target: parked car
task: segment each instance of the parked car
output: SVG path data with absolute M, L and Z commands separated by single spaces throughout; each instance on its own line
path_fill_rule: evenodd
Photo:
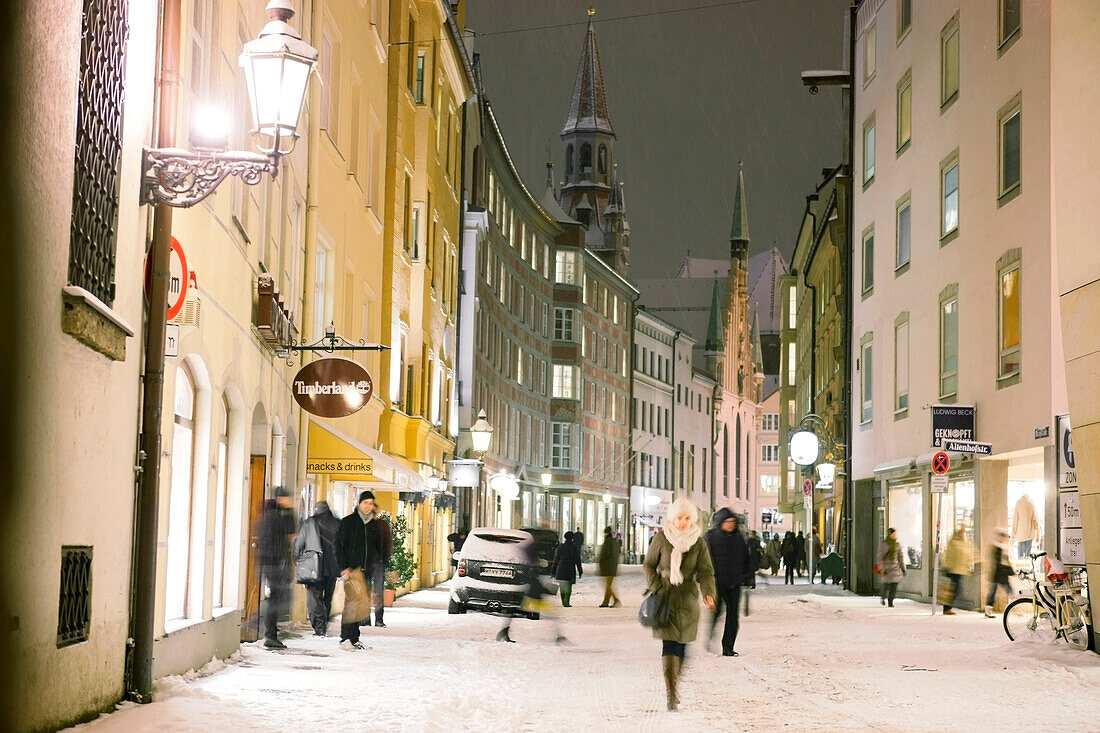
M 539 559 L 539 575 L 553 575 L 554 568 L 552 566 L 560 542 L 556 531 L 548 528 L 532 527 L 525 527 L 520 529 L 531 534 L 536 543 L 536 553 Z
M 530 583 L 537 575 L 537 569 L 530 564 L 528 549 L 535 539 L 529 532 L 521 530 L 483 527 L 471 530 L 457 555 L 457 569 L 451 581 L 448 614 L 461 614 L 471 610 L 495 613 L 524 614 L 535 620 L 540 615 L 536 612 L 527 612 L 522 609 L 522 601 Z

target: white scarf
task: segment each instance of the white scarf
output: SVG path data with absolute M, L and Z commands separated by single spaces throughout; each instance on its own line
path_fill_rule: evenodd
M 683 554 L 689 550 L 700 539 L 701 531 L 697 523 L 697 508 L 686 499 L 682 498 L 673 502 L 666 513 L 665 522 L 662 529 L 665 537 L 673 547 L 670 562 L 670 575 L 669 580 L 672 585 L 680 585 L 684 580 L 681 568 Z M 682 513 L 687 513 L 693 519 L 691 524 L 686 530 L 679 530 L 675 525 L 675 518 Z

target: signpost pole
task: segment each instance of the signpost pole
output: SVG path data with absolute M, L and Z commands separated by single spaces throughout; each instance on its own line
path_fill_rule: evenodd
M 937 493 L 936 510 L 935 536 L 934 541 L 934 565 L 932 601 L 932 605 L 931 615 L 935 616 L 939 594 L 940 568 L 940 534 L 942 522 L 942 493 Z

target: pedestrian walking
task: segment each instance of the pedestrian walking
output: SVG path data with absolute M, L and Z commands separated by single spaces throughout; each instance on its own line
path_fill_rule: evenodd
M 361 572 L 372 593 L 376 627 L 385 628 L 383 618 L 385 569 L 393 550 L 392 530 L 388 522 L 380 517 L 376 508 L 374 494 L 368 490 L 360 493 L 356 510 L 340 521 L 335 544 L 335 551 L 342 578 L 347 582 L 355 571 Z M 369 609 L 364 618 L 348 618 L 346 613 L 341 620 L 341 647 L 349 651 L 365 648 L 360 642 L 360 622 L 365 621 L 369 626 Z M 354 587 L 349 583 L 344 590 Z
M 794 535 L 791 531 L 787 531 L 785 534 L 781 544 L 781 554 L 784 566 L 785 577 L 784 584 L 794 584 L 794 575 L 797 563 L 798 552 Z
M 540 564 L 537 549 L 537 540 L 532 539 L 521 542 L 520 549 L 524 554 L 530 580 L 525 591 L 521 604 L 522 611 L 527 614 L 537 614 L 536 618 L 546 619 L 551 621 L 556 643 L 560 645 L 569 644 L 568 639 L 564 636 L 559 622 L 547 597 L 553 596 L 553 592 L 543 582 L 539 572 Z M 505 622 L 496 635 L 496 642 L 516 643 L 510 636 L 510 627 L 512 620 L 518 613 L 509 613 L 505 616 Z M 567 532 L 566 535 L 572 538 L 572 533 Z
M 800 529 L 795 537 L 796 559 L 796 567 L 798 576 L 801 578 L 806 569 L 807 561 L 807 550 L 806 537 Z
M 597 559 L 598 567 L 598 574 L 604 578 L 605 589 L 603 599 L 599 607 L 618 607 L 622 605 L 614 589 L 614 582 L 618 573 L 621 551 L 621 543 L 613 534 L 612 529 L 609 525 L 604 531 L 604 539 Z
M 997 591 L 1002 587 L 1011 598 L 1011 588 L 1008 580 L 1016 573 L 1011 564 L 1007 544 L 1011 535 L 1006 529 L 1000 528 L 995 533 L 996 539 L 990 548 L 990 586 L 986 600 L 984 613 L 987 618 L 994 618 L 993 609 L 996 601 Z
M 331 612 L 332 599 L 336 581 L 340 574 L 335 552 L 335 541 L 340 522 L 332 512 L 327 502 L 319 500 L 315 505 L 313 515 L 303 521 L 293 545 L 298 582 L 306 588 L 308 617 L 315 636 L 325 636 L 328 622 Z
M 583 560 L 585 549 L 585 536 L 579 526 L 573 531 L 573 540 L 578 549 L 579 554 Z
M 820 560 L 822 555 L 823 547 L 815 527 L 811 532 L 811 557 L 812 563 L 810 567 L 810 580 L 812 584 L 815 577 L 820 570 Z
M 264 501 L 259 530 L 259 559 L 262 577 L 269 590 L 269 596 L 266 603 L 264 648 L 273 649 L 286 649 L 285 645 L 278 637 L 278 620 L 289 612 L 291 575 L 291 541 L 295 531 L 295 519 L 292 512 L 293 500 L 288 488 L 280 486 L 275 489 L 275 498 Z
M 893 607 L 898 584 L 905 573 L 905 564 L 904 553 L 897 539 L 897 531 L 893 528 L 888 528 L 886 539 L 879 546 L 877 557 L 877 572 L 882 575 L 883 585 L 880 600 L 882 604 Z
M 948 586 L 943 605 L 943 615 L 955 615 L 953 608 L 955 600 L 958 596 L 961 585 L 962 578 L 969 575 L 972 571 L 974 560 L 974 549 L 972 544 L 966 537 L 964 526 L 959 526 L 948 541 L 944 554 L 943 570 L 948 580 Z
M 467 529 L 463 528 L 455 532 L 451 533 L 446 537 L 447 541 L 452 543 L 451 565 L 456 570 L 458 562 L 455 556 L 462 548 L 468 533 Z
M 572 586 L 584 574 L 580 558 L 580 548 L 575 542 L 575 532 L 566 532 L 564 536 L 564 542 L 559 545 L 555 554 L 553 566 L 554 577 L 558 582 L 561 599 L 563 607 L 571 607 L 571 600 Z M 538 564 L 536 559 L 536 569 Z
M 772 577 L 777 576 L 782 556 L 780 548 L 781 544 L 777 533 L 773 533 L 767 543 L 765 551 L 765 555 Z
M 738 530 L 738 518 L 728 507 L 716 511 L 712 526 L 705 536 L 714 571 L 716 591 L 715 601 L 716 605 L 707 639 L 707 647 L 710 648 L 718 621 L 724 610 L 724 623 L 722 639 L 722 655 L 732 657 L 739 656 L 734 648 L 739 628 L 740 601 L 742 588 L 751 584 L 754 573 L 751 563 L 752 553 L 749 544 Z
M 653 536 L 643 564 L 647 587 L 653 591 L 664 595 L 671 610 L 669 624 L 652 629 L 654 637 L 662 640 L 662 658 L 668 710 L 675 710 L 679 702 L 678 686 L 687 644 L 695 640 L 698 633 L 699 615 L 698 597 L 701 589 L 705 605 L 712 611 L 716 609 L 715 596 L 714 571 L 709 552 L 698 525 L 696 506 L 685 498 L 679 498 L 670 504 L 662 529 Z

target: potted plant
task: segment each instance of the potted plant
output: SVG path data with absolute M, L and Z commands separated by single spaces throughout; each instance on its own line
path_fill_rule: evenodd
M 382 512 L 382 518 L 389 522 L 391 526 L 393 543 L 393 550 L 386 569 L 384 601 L 386 606 L 392 605 L 396 589 L 406 584 L 414 578 L 418 566 L 413 554 L 405 544 L 409 533 L 409 524 L 407 518 L 399 515 L 396 519 L 388 512 Z

